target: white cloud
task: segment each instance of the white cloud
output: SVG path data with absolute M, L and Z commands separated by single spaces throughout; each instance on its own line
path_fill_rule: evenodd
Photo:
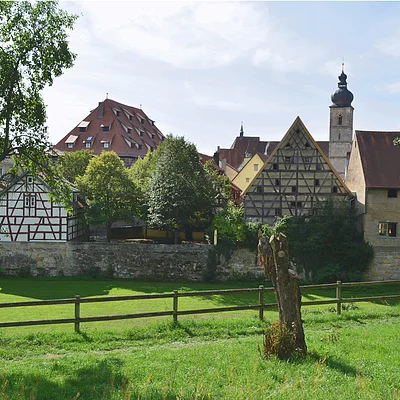
M 134 51 L 142 55 L 164 61 L 177 67 L 192 68 L 206 68 L 224 65 L 241 56 L 251 49 L 260 45 L 268 32 L 268 20 L 265 6 L 261 9 L 257 3 L 228 2 L 212 3 L 143 2 L 84 2 L 85 13 L 90 19 L 94 34 L 103 40 L 127 51 Z

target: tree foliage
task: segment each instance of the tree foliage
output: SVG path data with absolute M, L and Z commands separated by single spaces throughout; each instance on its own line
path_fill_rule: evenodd
M 72 152 L 68 152 L 58 158 L 57 163 L 57 171 L 59 175 L 60 175 L 70 183 L 74 183 L 77 177 L 84 175 L 87 167 L 90 161 L 94 155 L 92 150 L 88 149 L 83 149 Z
M 204 164 L 204 168 L 206 172 L 209 176 L 212 182 L 215 192 L 216 190 L 217 202 L 219 208 L 223 208 L 227 207 L 228 203 L 231 198 L 231 187 L 229 179 L 225 174 L 221 174 L 215 164 L 213 160 L 209 160 Z
M 108 241 L 112 223 L 118 220 L 128 220 L 133 218 L 137 213 L 137 192 L 135 184 L 129 178 L 127 169 L 124 166 L 123 162 L 115 152 L 104 152 L 99 156 L 94 156 L 89 162 L 84 175 L 76 177 L 76 184 L 88 201 L 89 205 L 89 220 L 94 223 L 106 222 L 107 228 L 107 235 Z
M 365 242 L 357 232 L 357 223 L 355 209 L 345 202 L 328 200 L 321 211 L 317 215 L 296 217 L 285 217 L 281 220 L 277 230 L 285 233 L 288 239 L 291 259 L 297 267 L 305 271 L 308 277 L 317 282 L 331 282 L 339 280 L 348 281 L 362 279 L 362 274 L 371 262 L 373 255 L 373 250 L 371 245 Z
M 210 223 L 215 202 L 216 193 L 211 181 L 201 165 L 199 155 L 194 144 L 188 142 L 182 137 L 176 137 L 168 136 L 161 147 L 156 163 L 154 173 L 149 183 L 148 193 L 149 215 L 149 224 L 176 230 L 183 228 L 189 232 L 190 228 L 204 226 Z
M 70 51 L 68 43 L 68 31 L 72 29 L 77 17 L 59 9 L 57 1 L 1 1 L 0 6 L 0 161 L 14 154 L 18 154 L 18 162 L 28 168 L 33 172 L 48 165 L 45 156 L 45 151 L 50 147 L 44 125 L 46 118 L 45 106 L 41 93 L 46 86 L 52 85 L 54 78 L 61 75 L 65 69 L 72 66 L 76 55 Z

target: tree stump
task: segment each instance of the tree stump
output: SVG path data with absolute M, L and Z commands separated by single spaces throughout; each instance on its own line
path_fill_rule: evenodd
M 290 331 L 294 333 L 295 337 L 296 349 L 305 353 L 307 351 L 301 315 L 301 295 L 296 272 L 290 268 L 287 237 L 281 233 L 280 234 L 271 236 L 270 240 L 264 237 L 259 236 L 258 252 L 260 261 L 265 273 L 270 279 L 274 287 L 275 293 L 277 299 L 280 323 L 285 326 Z

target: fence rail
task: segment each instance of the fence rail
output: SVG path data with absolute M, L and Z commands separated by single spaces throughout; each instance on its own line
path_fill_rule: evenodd
M 166 316 L 172 316 L 174 322 L 178 322 L 178 316 L 246 310 L 259 310 L 259 319 L 264 319 L 264 310 L 269 309 L 277 308 L 277 303 L 264 303 L 264 293 L 273 292 L 274 288 L 270 287 L 266 288 L 261 284 L 258 288 L 211 290 L 184 292 L 179 292 L 175 289 L 172 293 L 154 294 L 146 294 L 126 296 L 88 297 L 82 298 L 78 295 L 73 298 L 33 301 L 0 303 L 0 308 L 5 308 L 69 304 L 74 304 L 74 318 L 65 318 L 9 322 L 0 322 L 0 328 L 11 327 L 58 324 L 74 324 L 75 332 L 80 332 L 80 324 L 84 322 L 109 321 L 116 320 Z M 160 299 L 163 298 L 172 298 L 172 310 L 168 311 L 148 312 L 129 314 L 81 317 L 81 304 L 104 302 L 151 299 Z M 321 305 L 336 304 L 336 311 L 339 316 L 342 310 L 342 304 L 349 303 L 364 302 L 381 300 L 400 300 L 400 295 L 357 297 L 350 298 L 342 297 L 342 291 L 344 288 L 388 285 L 400 285 L 400 281 L 383 281 L 361 282 L 343 283 L 339 281 L 337 283 L 314 285 L 308 285 L 300 286 L 301 290 L 317 289 L 336 288 L 336 297 L 329 300 L 322 300 L 302 301 L 302 306 Z M 251 293 L 250 292 L 258 293 L 258 304 L 225 307 L 209 308 L 190 310 L 183 310 L 179 311 L 179 297 L 185 297 L 219 295 Z

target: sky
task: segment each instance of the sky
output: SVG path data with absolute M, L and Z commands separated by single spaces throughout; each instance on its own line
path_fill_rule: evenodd
M 329 140 L 329 110 L 331 94 L 336 90 L 343 60 L 349 89 L 354 95 L 354 129 L 400 131 L 400 2 L 207 2 L 69 1 L 60 1 L 60 7 L 80 16 L 70 36 L 70 48 L 77 56 L 74 66 L 55 80 L 53 86 L 45 89 L 44 94 L 48 117 L 47 124 L 51 142 L 57 143 L 108 96 L 115 101 L 142 109 L 165 135 L 183 136 L 196 145 L 200 152 L 212 155 L 218 147 L 230 149 L 243 121 L 245 136 L 259 136 L 261 140 L 280 141 L 298 115 L 316 140 Z

